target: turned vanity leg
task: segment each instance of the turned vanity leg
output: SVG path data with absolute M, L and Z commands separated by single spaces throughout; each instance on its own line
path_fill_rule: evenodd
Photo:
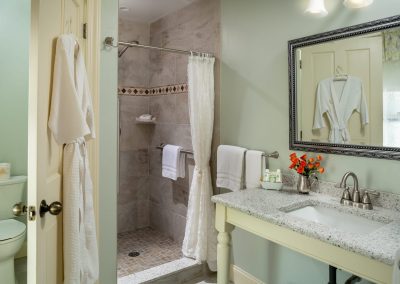
M 230 262 L 230 248 L 231 234 L 230 234 L 233 229 L 232 225 L 226 222 L 226 209 L 223 205 L 217 204 L 216 211 L 216 228 L 218 232 L 218 238 L 217 236 L 218 241 L 217 250 L 217 284 L 229 284 Z

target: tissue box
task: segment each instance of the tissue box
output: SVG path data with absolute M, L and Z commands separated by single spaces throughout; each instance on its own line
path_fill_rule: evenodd
M 8 180 L 10 177 L 10 171 L 11 165 L 8 163 L 0 163 L 0 180 Z

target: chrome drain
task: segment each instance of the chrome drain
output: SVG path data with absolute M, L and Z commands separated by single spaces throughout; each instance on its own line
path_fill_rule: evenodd
M 134 252 L 131 252 L 127 255 L 130 257 L 136 257 L 140 255 L 140 253 L 136 251 L 132 251 Z

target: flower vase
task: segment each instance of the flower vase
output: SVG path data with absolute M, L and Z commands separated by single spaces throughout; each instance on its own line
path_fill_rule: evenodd
M 297 183 L 297 191 L 301 194 L 307 194 L 310 192 L 311 188 L 311 184 L 310 180 L 308 176 L 300 175 L 299 175 Z

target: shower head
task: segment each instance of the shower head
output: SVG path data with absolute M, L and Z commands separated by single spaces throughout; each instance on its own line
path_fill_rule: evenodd
M 129 47 L 130 46 L 126 46 L 124 47 L 120 50 L 118 52 L 118 56 L 120 59 L 125 52 L 126 52 Z M 130 43 L 137 44 L 139 44 L 139 41 L 133 40 L 135 41 L 130 41 Z

